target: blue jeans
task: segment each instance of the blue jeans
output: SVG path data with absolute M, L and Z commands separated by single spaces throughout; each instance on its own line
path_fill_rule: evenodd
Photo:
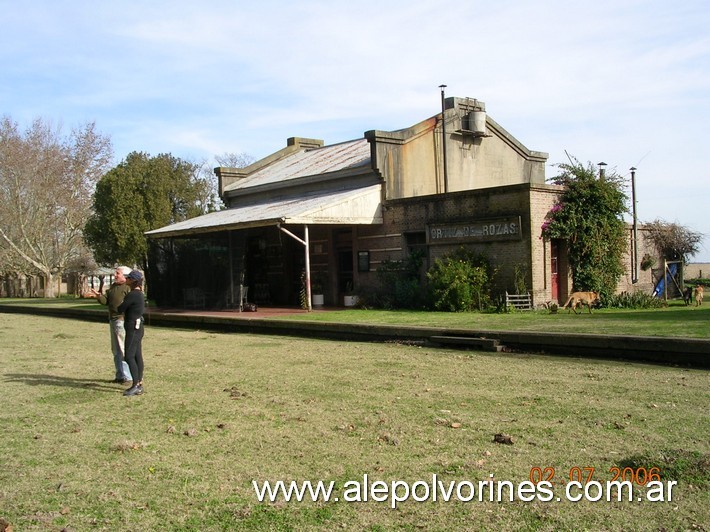
M 132 378 L 129 367 L 124 359 L 125 333 L 124 320 L 110 320 L 110 326 L 111 346 L 114 360 L 115 370 L 115 379 L 132 381 Z

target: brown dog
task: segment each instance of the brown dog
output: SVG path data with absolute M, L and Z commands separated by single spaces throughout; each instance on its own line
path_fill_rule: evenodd
M 564 308 L 569 306 L 568 311 L 573 310 L 577 315 L 578 313 L 576 307 L 583 304 L 587 306 L 590 314 L 592 313 L 591 306 L 599 300 L 599 293 L 591 291 L 589 292 L 574 292 L 572 293 L 563 307 Z
M 703 296 L 704 292 L 704 287 L 701 285 L 699 285 L 695 287 L 694 295 L 696 303 L 696 307 L 702 305 Z

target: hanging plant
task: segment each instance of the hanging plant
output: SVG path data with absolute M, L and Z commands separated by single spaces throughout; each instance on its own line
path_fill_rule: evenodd
M 640 263 L 640 266 L 641 270 L 646 271 L 652 268 L 656 265 L 656 259 L 649 254 L 645 254 Z

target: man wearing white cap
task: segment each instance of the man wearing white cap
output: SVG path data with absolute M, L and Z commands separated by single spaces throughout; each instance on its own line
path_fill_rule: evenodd
M 95 297 L 102 305 L 106 305 L 108 309 L 110 328 L 111 347 L 113 355 L 115 368 L 115 377 L 113 382 L 120 383 L 126 383 L 132 380 L 131 372 L 124 356 L 125 336 L 124 318 L 123 314 L 118 311 L 119 306 L 131 289 L 126 283 L 126 276 L 132 271 L 130 267 L 120 266 L 115 269 L 115 280 L 103 295 L 94 289 L 91 290 L 90 297 Z

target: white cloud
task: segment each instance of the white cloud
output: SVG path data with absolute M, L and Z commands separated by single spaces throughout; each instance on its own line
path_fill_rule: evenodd
M 638 166 L 639 212 L 643 219 L 673 219 L 710 235 L 710 221 L 696 209 L 688 209 L 688 198 L 710 197 L 705 137 L 710 110 L 710 6 L 703 0 L 689 0 L 675 6 L 658 0 L 547 0 L 536 2 L 479 0 L 465 3 L 448 0 L 341 1 L 329 0 L 238 2 L 229 1 L 96 4 L 88 1 L 23 3 L 0 0 L 6 24 L 0 54 L 0 96 L 4 112 L 22 123 L 40 115 L 70 124 L 94 119 L 101 130 L 112 136 L 119 159 L 131 151 L 164 152 L 191 159 L 244 151 L 260 158 L 282 147 L 289 136 L 310 136 L 337 142 L 361 136 L 368 129 L 401 129 L 435 114 L 439 111 L 439 84 L 446 83 L 448 96 L 474 97 L 485 101 L 490 115 L 529 148 L 550 153 L 550 163 L 566 161 L 565 150 L 584 161 L 602 159 L 623 173 L 631 166 Z M 710 261 L 707 249 L 701 258 Z

